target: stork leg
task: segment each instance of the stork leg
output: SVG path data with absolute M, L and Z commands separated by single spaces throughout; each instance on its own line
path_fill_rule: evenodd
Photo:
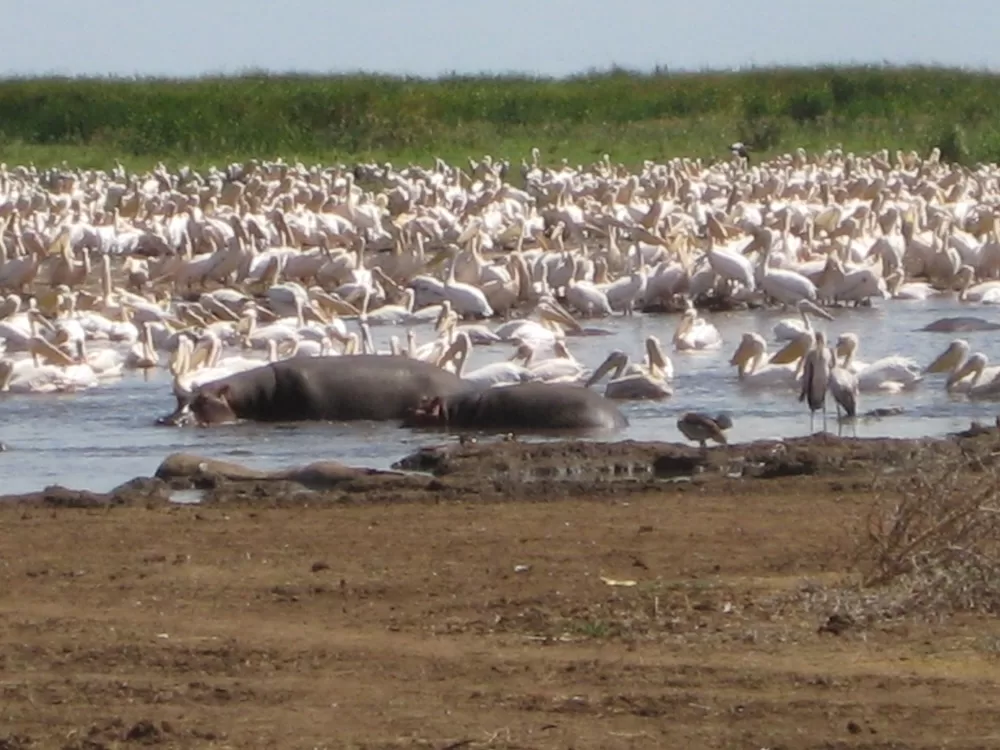
M 828 431 L 827 424 L 827 413 L 825 399 L 824 400 L 821 407 L 822 408 L 823 424 L 823 431 L 826 432 Z

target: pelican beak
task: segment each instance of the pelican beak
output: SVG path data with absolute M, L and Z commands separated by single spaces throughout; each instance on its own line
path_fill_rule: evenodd
M 805 357 L 809 350 L 805 337 L 800 337 L 790 342 L 783 348 L 774 354 L 770 360 L 770 364 L 789 364 Z
M 751 242 L 741 251 L 742 255 L 747 256 L 751 254 L 755 251 L 762 249 L 762 244 L 761 240 L 759 236 L 754 236 Z
M 974 365 L 967 363 L 950 374 L 946 382 L 946 389 L 950 389 L 955 385 L 961 381 L 974 370 Z
M 752 347 L 750 341 L 747 339 L 743 339 L 735 351 L 729 363 L 732 366 L 744 366 L 750 357 L 752 352 Z
M 817 305 L 809 300 L 802 300 L 801 307 L 808 311 L 809 313 L 821 318 L 831 321 L 835 319 L 828 311 Z
M 581 330 L 581 327 L 577 320 L 557 303 L 548 300 L 541 305 L 539 311 L 541 316 L 546 319 L 560 324 L 569 329 L 576 331 Z
M 589 387 L 600 380 L 606 373 L 610 371 L 615 364 L 615 358 L 614 354 L 610 354 L 605 360 L 594 372 L 586 382 L 583 387 Z
M 941 354 L 925 369 L 925 373 L 941 373 L 951 371 L 957 364 L 958 357 L 960 356 L 958 348 L 953 345 L 951 345 Z

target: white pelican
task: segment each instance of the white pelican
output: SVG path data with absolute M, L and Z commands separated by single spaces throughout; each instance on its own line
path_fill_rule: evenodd
M 41 394 L 49 393 L 72 392 L 97 385 L 96 379 L 89 383 L 82 382 L 79 378 L 71 377 L 62 366 L 54 364 L 36 361 L 31 357 L 15 361 L 8 358 L 0 359 L 0 392 Z M 37 342 L 28 341 L 28 345 L 35 357 L 39 358 L 38 352 L 49 353 L 45 348 L 38 346 Z
M 869 364 L 854 359 L 859 343 L 858 335 L 853 333 L 844 333 L 836 340 L 835 354 L 843 358 L 842 367 L 856 376 L 861 391 L 883 391 L 896 392 L 914 387 L 922 381 L 921 369 L 918 363 L 911 358 L 895 355 L 887 356 Z
M 51 393 L 83 390 L 98 386 L 99 382 L 95 372 L 87 364 L 79 363 L 72 357 L 40 336 L 33 336 L 28 343 L 32 357 L 12 363 L 13 369 L 7 388 L 13 392 Z
M 833 320 L 833 316 L 825 310 L 807 299 L 802 299 L 796 304 L 801 318 L 801 322 L 793 318 L 779 320 L 772 329 L 773 337 L 779 341 L 788 341 L 794 339 L 804 332 L 812 335 L 813 329 L 808 316 L 814 314 L 827 320 Z
M 564 341 L 556 341 L 553 345 L 554 356 L 541 359 L 535 359 L 537 347 L 527 342 L 520 342 L 511 360 L 515 362 L 520 360 L 524 367 L 530 370 L 535 379 L 547 382 L 581 382 L 586 376 L 588 369 L 573 356 Z
M 454 363 L 454 372 L 464 380 L 486 387 L 501 386 L 530 381 L 535 379 L 530 370 L 513 362 L 497 362 L 486 365 L 471 372 L 465 372 L 465 368 L 472 345 L 469 335 L 460 332 L 454 342 L 438 361 L 438 366 L 444 368 L 450 363 Z
M 669 380 L 673 378 L 675 373 L 673 363 L 665 353 L 659 340 L 655 335 L 648 335 L 645 340 L 646 357 L 643 366 L 647 372 L 652 372 L 654 367 L 662 376 L 665 380 Z M 635 370 L 641 366 L 632 364 L 629 369 Z
M 818 294 L 815 284 L 806 276 L 794 270 L 770 267 L 769 262 L 774 243 L 774 230 L 766 228 L 755 228 L 755 239 L 753 245 L 762 250 L 756 269 L 756 285 L 768 296 L 785 305 L 798 304 L 803 298 L 816 302 Z M 747 252 L 752 249 L 748 248 L 743 252 Z
M 763 337 L 756 333 L 745 333 L 731 359 L 729 364 L 737 367 L 739 384 L 754 387 L 794 387 L 798 381 L 808 349 L 797 345 L 793 342 L 789 351 L 784 354 L 781 363 L 764 364 L 767 357 L 767 344 Z
M 948 373 L 946 388 L 949 392 L 967 393 L 976 386 L 993 382 L 1000 373 L 1000 366 L 987 367 L 988 359 L 984 354 L 977 352 L 970 355 L 970 347 L 968 341 L 961 339 L 956 339 L 926 368 L 925 373 Z
M 679 351 L 704 350 L 716 349 L 721 346 L 722 340 L 718 330 L 715 326 L 699 316 L 694 308 L 688 308 L 684 312 L 673 335 L 674 348 Z
M 477 287 L 456 280 L 456 269 L 459 256 L 459 252 L 454 252 L 449 266 L 449 270 L 444 283 L 444 298 L 449 300 L 453 309 L 460 317 L 465 318 L 471 317 L 486 318 L 492 317 L 494 313 L 483 291 Z
M 190 338 L 182 337 L 171 359 L 169 368 L 173 376 L 173 390 L 179 405 L 186 403 L 196 389 L 203 384 L 226 377 L 237 371 L 265 364 L 265 360 L 244 360 L 227 367 L 223 359 L 221 367 L 214 364 L 218 359 L 217 338 L 211 339 L 203 338 L 199 343 L 199 350 L 203 350 L 203 341 L 208 340 L 208 355 L 202 362 L 196 354 L 195 347 Z M 269 344 L 268 348 L 274 353 L 278 341 Z
M 141 369 L 153 368 L 159 366 L 159 354 L 154 345 L 151 324 L 147 321 L 142 324 L 142 332 L 139 341 L 131 346 L 125 357 L 124 363 L 126 367 Z
M 371 325 L 400 325 L 413 323 L 413 305 L 415 294 L 414 290 L 409 288 L 403 289 L 403 304 L 389 305 L 383 305 L 373 311 L 369 311 L 371 292 L 367 287 L 364 292 L 361 313 L 361 317 Z M 416 322 L 422 322 L 422 317 Z
M 660 372 L 656 371 L 654 364 L 648 372 L 639 371 L 625 372 L 628 365 L 628 356 L 622 350 L 613 350 L 584 385 L 590 387 L 614 369 L 614 375 L 606 386 L 604 395 L 608 398 L 626 400 L 660 400 L 672 396 L 672 389 Z

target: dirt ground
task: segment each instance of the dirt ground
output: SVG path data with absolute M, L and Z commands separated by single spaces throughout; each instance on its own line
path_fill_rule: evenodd
M 684 447 L 646 444 L 473 444 L 426 451 L 404 463 L 434 475 L 313 471 L 307 489 L 292 476 L 236 478 L 223 466 L 177 458 L 155 479 L 139 480 L 107 496 L 53 490 L 0 503 L 0 749 L 27 748 L 496 748 L 972 748 L 1000 746 L 1000 637 L 995 618 L 965 615 L 941 621 L 908 618 L 837 627 L 831 592 L 850 574 L 856 540 L 872 502 L 869 482 L 875 470 L 920 459 L 917 442 L 817 440 L 714 449 L 706 456 Z M 199 506 L 168 502 L 170 489 L 194 486 L 205 492 Z M 986 455 L 996 450 L 996 436 L 966 440 Z M 933 450 L 958 454 L 969 447 L 943 440 Z

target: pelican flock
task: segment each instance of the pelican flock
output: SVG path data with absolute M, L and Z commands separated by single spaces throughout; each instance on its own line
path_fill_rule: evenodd
M 933 373 L 947 373 L 944 392 L 976 398 L 1000 397 L 1000 369 L 960 338 L 928 367 L 889 352 L 863 363 L 863 331 L 828 337 L 821 329 L 845 306 L 877 306 L 901 311 L 916 302 L 948 296 L 960 304 L 986 306 L 1000 302 L 1000 168 L 989 164 L 972 169 L 942 163 L 939 152 L 857 155 L 836 149 L 808 155 L 803 149 L 752 165 L 738 155 L 709 163 L 680 157 L 630 170 L 605 156 L 593 165 L 545 164 L 535 148 L 519 167 L 488 157 L 467 164 L 319 166 L 257 160 L 205 170 L 157 168 L 142 173 L 0 165 L 0 388 L 10 398 L 110 387 L 133 371 L 165 369 L 178 400 L 203 383 L 284 357 L 377 354 L 425 359 L 486 388 L 538 381 L 593 387 L 618 400 L 684 400 L 680 379 L 714 351 L 733 345 L 731 388 L 775 387 L 825 415 L 827 391 L 849 418 L 857 415 L 859 394 L 901 393 L 919 389 Z M 640 320 L 648 331 L 643 352 L 608 346 L 604 363 L 592 371 L 573 354 L 574 340 L 614 333 L 614 319 Z M 732 317 L 747 309 L 776 309 L 788 316 L 766 329 L 777 350 L 771 355 L 765 333 L 751 330 L 728 342 L 706 310 Z M 382 350 L 374 343 L 372 327 L 393 332 Z

